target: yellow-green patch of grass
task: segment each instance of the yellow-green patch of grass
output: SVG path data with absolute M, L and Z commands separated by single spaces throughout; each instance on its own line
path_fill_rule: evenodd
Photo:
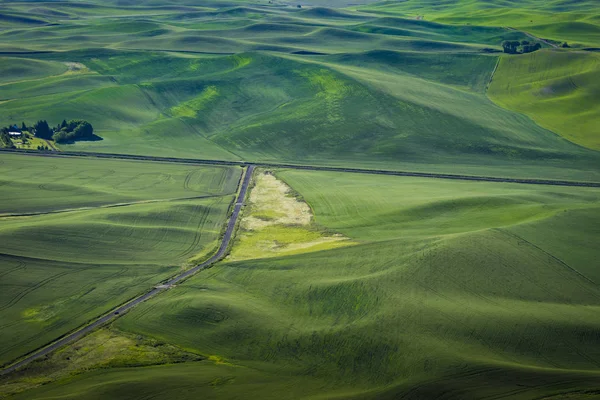
M 294 196 L 290 187 L 270 173 L 266 172 L 257 175 L 254 186 L 249 195 L 249 208 L 241 222 L 241 232 L 229 258 L 233 260 L 251 259 L 295 254 L 335 248 L 353 244 L 342 235 L 330 235 L 312 223 L 312 213 L 308 205 Z
M 195 118 L 199 111 L 203 110 L 209 102 L 215 98 L 219 94 L 218 89 L 214 86 L 208 86 L 202 91 L 200 95 L 190 100 L 180 104 L 171 108 L 171 114 L 175 117 L 184 117 Z
M 250 193 L 249 200 L 251 207 L 250 212 L 243 222 L 243 227 L 251 230 L 262 226 L 280 224 L 308 225 L 311 221 L 311 211 L 307 204 L 298 200 L 290 195 L 290 188 L 283 182 L 279 180 L 269 172 L 260 174 L 256 177 L 255 184 Z
M 27 135 L 26 139 L 28 140 L 24 144 L 22 139 L 12 139 L 13 143 L 17 148 L 24 149 L 37 149 L 38 146 L 43 146 L 43 147 L 47 146 L 50 148 L 54 148 L 54 146 L 52 145 L 48 146 L 48 143 L 45 141 L 32 135 Z
M 211 355 L 207 357 L 209 361 L 213 361 L 215 364 L 222 365 L 228 365 L 232 366 L 234 364 L 229 363 L 224 357 L 216 355 Z
M 230 257 L 233 260 L 251 259 L 295 254 L 341 247 L 351 244 L 346 238 L 340 235 L 336 236 L 325 236 L 322 231 L 312 230 L 303 227 L 279 225 L 266 226 L 254 231 L 244 231 L 241 235 Z
M 93 333 L 43 359 L 34 362 L 19 371 L 0 378 L 0 399 L 50 382 L 66 379 L 70 376 L 95 369 L 117 367 L 129 367 L 176 363 L 191 361 L 199 361 L 204 358 L 196 354 L 184 351 L 175 346 L 142 336 L 129 334 L 108 328 L 104 328 Z
M 236 69 L 242 68 L 248 65 L 252 62 L 252 58 L 247 55 L 242 54 L 238 54 L 233 56 L 233 61 Z
M 90 72 L 89 68 L 83 64 L 82 63 L 74 62 L 65 62 L 65 64 L 68 68 L 68 70 L 62 75 L 68 75 L 85 73 Z
M 45 303 L 44 305 L 38 307 L 34 307 L 26 309 L 22 312 L 23 319 L 31 323 L 36 323 L 47 324 L 51 322 L 55 316 L 64 311 L 63 307 L 68 307 L 69 302 L 76 300 L 78 296 L 70 296 L 72 297 L 63 298 L 57 301 Z
M 302 76 L 307 79 L 311 85 L 319 89 L 317 97 L 325 100 L 327 111 L 327 119 L 329 123 L 333 123 L 341 121 L 344 118 L 342 114 L 340 102 L 347 94 L 352 89 L 330 71 L 326 69 L 318 69 L 320 70 L 302 71 L 296 71 Z

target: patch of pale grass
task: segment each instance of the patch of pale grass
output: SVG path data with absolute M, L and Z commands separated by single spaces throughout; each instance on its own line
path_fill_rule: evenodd
M 285 183 L 270 173 L 264 172 L 256 176 L 255 184 L 249 195 L 249 206 L 241 220 L 241 229 L 231 253 L 228 258 L 231 261 L 279 256 L 310 252 L 340 247 L 354 244 L 346 237 L 339 234 L 329 234 L 313 224 L 313 217 L 310 207 L 304 202 L 293 196 L 291 188 Z
M 76 62 L 66 62 L 64 63 L 68 68 L 68 70 L 64 73 L 67 74 L 72 74 L 79 73 L 88 72 L 89 70 L 84 64 Z
M 252 229 L 259 229 L 266 226 L 279 224 L 290 225 L 308 225 L 311 223 L 312 215 L 310 208 L 306 203 L 301 201 L 290 195 L 291 189 L 283 181 L 279 180 L 273 175 L 269 173 L 263 173 L 257 176 L 255 187 L 251 190 L 249 198 L 251 209 L 250 215 L 243 220 L 246 224 L 245 228 Z

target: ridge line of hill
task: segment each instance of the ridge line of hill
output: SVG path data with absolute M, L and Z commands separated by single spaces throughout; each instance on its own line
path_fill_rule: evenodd
M 73 152 L 69 151 L 61 152 L 43 152 L 31 150 L 0 148 L 0 152 L 16 153 L 30 156 L 47 157 L 82 157 L 106 159 L 120 159 L 124 160 L 158 162 L 205 165 L 246 166 L 254 165 L 260 167 L 323 171 L 370 174 L 426 178 L 460 180 L 505 183 L 513 183 L 558 186 L 585 187 L 595 187 L 600 188 L 600 182 L 584 181 L 558 180 L 531 178 L 514 178 L 487 176 L 433 173 L 409 171 L 338 167 L 280 163 L 253 161 L 236 161 L 201 159 L 178 158 L 109 153 Z

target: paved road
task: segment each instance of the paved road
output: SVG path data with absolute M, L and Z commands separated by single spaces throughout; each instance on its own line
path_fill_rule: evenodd
M 143 156 L 123 154 L 76 152 L 44 152 L 33 150 L 8 149 L 0 148 L 0 152 L 6 152 L 22 154 L 31 156 L 68 158 L 77 157 L 130 160 L 174 163 L 183 164 L 206 165 L 248 166 L 250 164 L 257 166 L 273 168 L 282 168 L 306 170 L 340 172 L 399 176 L 444 179 L 476 181 L 511 183 L 581 187 L 600 187 L 600 182 L 573 181 L 527 178 L 513 178 L 467 175 L 434 173 L 388 170 L 334 167 L 306 165 L 278 163 L 234 161 L 218 160 L 194 159 L 159 157 Z
M 228 222 L 227 228 L 218 250 L 210 259 L 156 287 L 152 290 L 111 311 L 88 325 L 77 331 L 67 335 L 46 347 L 39 350 L 22 360 L 2 370 L 0 376 L 9 373 L 35 360 L 45 356 L 57 349 L 78 339 L 110 321 L 116 319 L 122 314 L 141 303 L 168 289 L 172 285 L 176 284 L 215 263 L 225 256 L 228 247 L 234 232 L 238 217 L 244 202 L 251 177 L 255 167 L 249 164 L 240 187 L 233 212 Z

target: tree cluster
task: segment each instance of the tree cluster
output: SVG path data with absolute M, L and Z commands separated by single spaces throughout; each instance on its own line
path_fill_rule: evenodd
M 0 147 L 11 148 L 15 148 L 15 147 L 9 135 L 9 130 L 7 127 L 3 127 L 0 131 Z
M 39 120 L 41 121 L 36 122 L 33 127 L 34 128 L 35 136 L 44 139 L 48 140 L 52 139 L 53 132 L 50 128 L 46 120 Z
M 92 125 L 88 122 L 84 120 L 72 120 L 68 121 L 64 120 L 56 128 L 51 128 L 46 120 L 39 120 L 34 125 L 29 127 L 23 122 L 20 128 L 16 125 L 12 125 L 8 127 L 4 127 L 0 129 L 0 147 L 5 147 L 14 148 L 9 132 L 16 131 L 23 133 L 20 137 L 24 144 L 27 142 L 27 135 L 30 133 L 41 139 L 48 140 L 53 140 L 59 143 L 67 143 L 79 140 L 88 140 L 99 139 L 94 135 Z M 48 150 L 47 146 L 39 146 L 38 150 Z
M 91 124 L 84 120 L 72 120 L 68 121 L 64 120 L 55 130 L 55 132 L 52 137 L 57 143 L 67 143 L 79 140 L 94 139 L 93 128 Z
M 526 40 L 521 41 L 506 41 L 502 42 L 502 46 L 505 53 L 512 54 L 521 54 L 530 53 L 538 50 L 542 47 L 539 42 L 531 43 Z

